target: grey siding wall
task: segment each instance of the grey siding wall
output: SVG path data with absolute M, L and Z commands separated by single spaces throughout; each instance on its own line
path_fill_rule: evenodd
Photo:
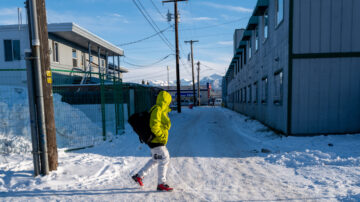
M 26 69 L 26 63 L 24 59 L 25 57 L 25 49 L 30 49 L 29 38 L 27 28 L 21 27 L 20 31 L 18 26 L 12 26 L 5 29 L 0 29 L 0 69 Z M 26 71 L 6 71 L 4 72 L 0 72 L 0 85 L 26 85 L 27 79 Z M 21 60 L 5 61 L 5 57 L 4 40 L 20 40 L 20 56 Z
M 294 75 L 293 80 L 293 107 L 292 130 L 293 134 L 345 133 L 354 133 L 360 131 L 360 58 L 333 58 L 331 59 L 298 59 L 294 60 L 293 71 Z
M 340 52 L 360 52 L 360 0 L 294 0 L 294 53 L 317 53 Z
M 256 52 L 255 47 L 254 31 L 251 41 L 252 45 L 252 55 L 251 59 L 248 59 L 248 47 L 247 50 L 247 62 L 240 71 L 234 74 L 234 79 L 229 82 L 227 91 L 229 95 L 234 93 L 237 98 L 233 103 L 227 102 L 229 108 L 256 119 L 269 126 L 285 133 L 287 129 L 287 95 L 288 69 L 289 25 L 289 1 L 285 1 L 284 10 L 284 20 L 278 25 L 275 24 L 275 18 L 276 14 L 274 1 L 271 1 L 268 9 L 269 13 L 269 34 L 268 39 L 264 42 L 263 33 L 263 19 L 261 15 L 259 18 L 259 34 L 260 38 L 259 43 L 259 48 Z M 239 102 L 239 93 L 240 89 L 248 88 L 249 85 L 253 86 L 256 81 L 258 84 L 258 102 L 254 104 L 254 100 L 243 102 Z M 274 104 L 275 84 L 274 77 L 274 73 L 280 70 L 282 70 L 284 76 L 283 79 L 283 87 L 282 104 Z M 261 103 L 262 93 L 261 94 L 262 84 L 262 78 L 268 77 L 268 96 L 265 104 Z M 255 93 L 253 89 L 251 94 Z M 246 97 L 249 98 L 249 92 Z

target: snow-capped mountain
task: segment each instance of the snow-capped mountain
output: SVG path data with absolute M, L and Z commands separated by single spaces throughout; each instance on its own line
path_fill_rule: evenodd
M 200 84 L 203 85 L 207 85 L 205 84 L 210 83 L 213 89 L 221 89 L 222 77 L 223 76 L 216 74 L 215 74 L 208 76 L 204 77 L 200 80 Z M 166 86 L 168 85 L 167 81 L 157 80 L 148 80 L 149 84 L 153 86 Z M 181 79 L 181 85 L 183 86 L 187 86 L 192 85 L 192 81 L 187 79 Z M 176 85 L 176 81 L 171 81 L 169 82 L 170 86 Z

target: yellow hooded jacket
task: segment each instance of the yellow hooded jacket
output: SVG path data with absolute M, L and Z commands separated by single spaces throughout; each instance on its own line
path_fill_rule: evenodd
M 151 143 L 160 144 L 166 145 L 168 140 L 168 132 L 171 126 L 171 123 L 168 114 L 171 110 L 169 107 L 170 104 L 172 99 L 171 95 L 167 92 L 166 91 L 162 91 L 158 94 L 156 104 L 150 109 L 152 110 L 150 118 L 150 127 L 152 132 L 154 133 L 155 137 L 151 142 Z

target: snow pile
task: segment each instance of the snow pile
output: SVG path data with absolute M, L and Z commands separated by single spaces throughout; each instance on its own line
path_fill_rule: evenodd
M 294 168 L 309 166 L 323 166 L 328 165 L 343 166 L 347 166 L 360 165 L 360 157 L 353 157 L 343 158 L 339 157 L 336 153 L 325 153 L 321 151 L 317 150 L 312 150 L 306 149 L 305 152 L 295 152 L 287 153 L 279 155 L 270 155 L 265 159 L 272 163 L 282 165 L 287 167 Z
M 27 89 L 19 87 L 2 86 L 0 89 L 0 149 L 0 153 L 6 154 L 11 153 L 25 153 L 31 151 L 30 134 L 30 125 L 28 105 L 27 94 Z
M 102 128 L 98 124 L 94 123 L 86 116 L 84 112 L 64 102 L 61 102 L 61 95 L 57 94 L 54 94 L 54 108 L 58 147 L 80 147 L 92 145 L 101 142 L 103 138 L 102 133 Z
M 31 152 L 31 139 L 30 124 L 27 89 L 22 87 L 0 86 L 0 152 L 4 154 L 15 153 L 24 153 Z M 96 144 L 102 141 L 102 129 L 97 123 L 93 123 L 82 111 L 68 104 L 61 101 L 61 95 L 54 94 L 54 108 L 57 136 L 58 148 L 67 147 L 78 147 Z

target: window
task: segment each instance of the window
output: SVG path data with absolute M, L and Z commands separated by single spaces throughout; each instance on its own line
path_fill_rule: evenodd
M 276 3 L 276 26 L 280 24 L 282 22 L 284 15 L 284 0 L 277 0 Z
M 262 37 L 264 37 L 264 41 L 268 38 L 269 30 L 268 31 L 269 27 L 269 22 L 268 9 L 267 9 L 264 14 L 263 19 L 263 30 L 264 28 L 263 32 L 264 36 Z
M 77 67 L 78 66 L 77 61 L 77 53 L 76 49 L 72 49 L 72 53 L 73 67 Z
M 103 58 L 101 61 L 101 67 L 104 68 L 105 66 L 105 60 Z
M 55 62 L 59 62 L 59 53 L 58 48 L 59 50 L 59 44 L 53 41 L 53 61 Z
M 9 61 L 20 60 L 20 40 L 4 40 L 4 45 L 5 61 Z
M 242 104 L 243 100 L 243 89 L 240 89 L 240 101 Z
M 240 60 L 240 69 L 244 68 L 243 67 L 243 55 L 241 53 Z
M 244 103 L 246 103 L 247 99 L 247 88 L 246 87 L 243 88 L 244 90 L 243 89 L 244 93 Z
M 282 105 L 283 93 L 283 71 L 281 70 L 274 74 L 274 104 Z
M 246 48 L 244 48 L 244 65 L 246 65 Z
M 248 97 L 248 103 L 251 103 L 252 99 L 252 89 L 250 84 L 248 87 L 249 96 Z
M 257 51 L 259 47 L 259 34 L 258 25 L 255 29 L 255 51 Z
M 261 101 L 263 104 L 267 103 L 268 91 L 268 78 L 266 77 L 265 76 L 262 80 L 262 97 Z
M 248 52 L 249 60 L 252 56 L 252 41 L 250 37 L 250 40 L 248 42 L 248 48 L 249 52 L 248 50 L 249 54 Z
M 258 103 L 258 82 L 255 82 L 253 85 L 253 101 L 254 103 Z
M 81 53 L 81 65 L 83 68 L 83 70 L 86 70 L 86 64 L 85 53 Z

